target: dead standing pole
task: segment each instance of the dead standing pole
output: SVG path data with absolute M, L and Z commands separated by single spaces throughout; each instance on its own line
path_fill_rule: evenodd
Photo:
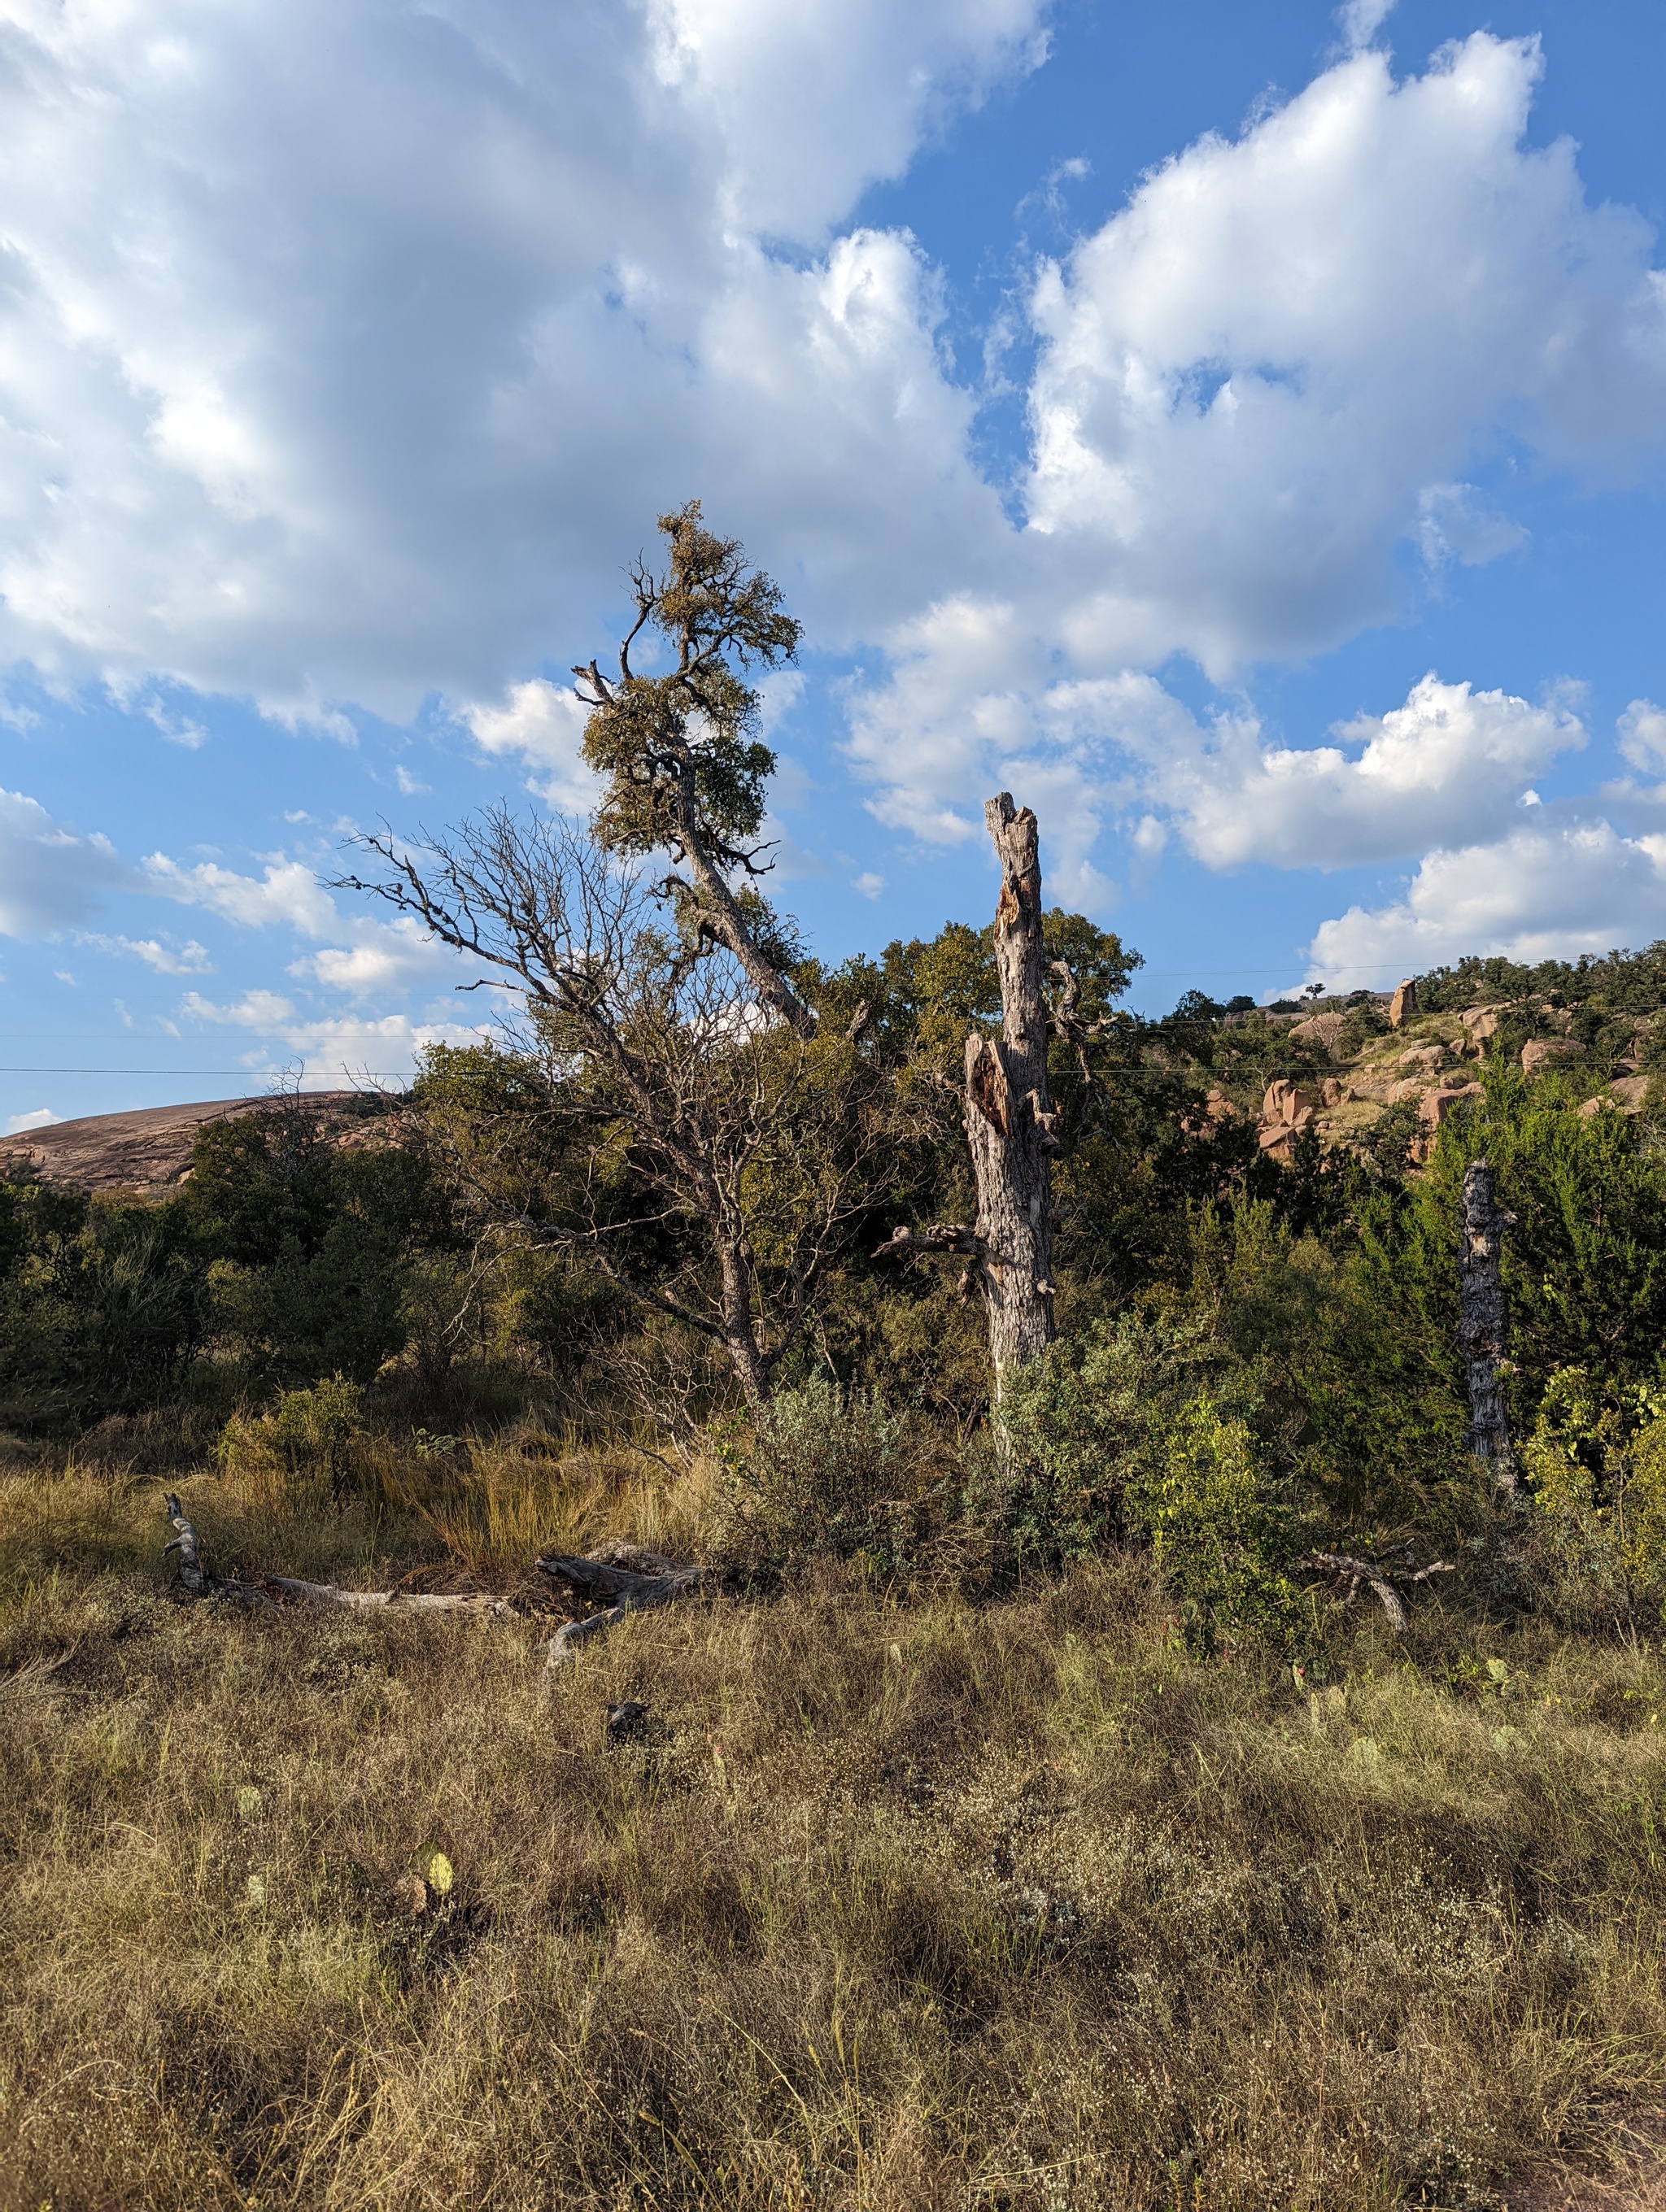
M 1002 869 L 993 936 L 1002 1003 L 1002 1033 L 994 1040 L 975 1032 L 965 1042 L 964 1121 L 978 1194 L 979 1274 L 986 1304 L 997 1401 L 1008 1375 L 1039 1356 L 1054 1337 L 1050 1158 L 1059 1146 L 1048 1083 L 1049 1012 L 1042 982 L 1045 972 L 1038 825 L 1035 815 L 1003 792 L 987 804 L 984 814 Z
M 878 1254 L 960 1255 L 967 1261 L 961 1280 L 964 1297 L 981 1290 L 985 1304 L 997 1404 L 1010 1375 L 1041 1354 L 1054 1339 L 1050 1159 L 1059 1145 L 1046 1068 L 1050 1015 L 1042 985 L 1045 969 L 1037 818 L 1004 792 L 987 803 L 984 814 L 1002 870 L 993 937 L 1003 1012 L 1000 1036 L 968 1036 L 964 1054 L 964 1115 L 978 1199 L 976 1224 L 935 1224 L 921 1229 L 897 1228 Z M 1079 1024 L 1068 1031 L 1081 1046 Z
M 1493 1169 L 1486 1161 L 1471 1161 L 1464 1174 L 1461 1205 L 1460 1297 L 1459 1345 L 1466 1367 L 1470 1418 L 1466 1443 L 1473 1457 L 1487 1465 L 1497 1490 L 1512 1502 L 1517 1495 L 1517 1476 L 1504 1398 L 1503 1375 L 1506 1370 L 1507 1309 L 1501 1273 L 1502 1236 L 1516 1219 L 1496 1202 Z

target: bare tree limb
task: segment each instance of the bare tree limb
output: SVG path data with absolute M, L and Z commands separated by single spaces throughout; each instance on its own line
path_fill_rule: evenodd
M 1340 1602 L 1352 1604 L 1362 1583 L 1370 1588 L 1382 1605 L 1393 1634 L 1403 1636 L 1408 1625 L 1407 1613 L 1396 1584 L 1408 1587 L 1428 1581 L 1432 1576 L 1456 1571 L 1450 1564 L 1437 1561 L 1420 1569 L 1414 1567 L 1409 1546 L 1400 1565 L 1315 1550 L 1308 1564 L 1338 1579 Z M 1341 1592 L 1340 1584 L 1344 1579 L 1348 1584 L 1346 1593 Z
M 983 1239 L 975 1226 L 961 1224 L 934 1224 L 918 1229 L 898 1225 L 888 1239 L 875 1249 L 872 1256 L 875 1258 L 895 1255 L 957 1255 L 981 1258 L 985 1249 Z
M 567 1624 L 553 1638 L 547 1650 L 546 1669 L 552 1674 L 572 1658 L 576 1644 L 619 1624 L 630 1611 L 648 1609 L 671 1603 L 700 1590 L 708 1580 L 702 1569 L 676 1564 L 632 1547 L 615 1543 L 607 1559 L 553 1554 L 542 1556 L 535 1562 L 538 1571 L 595 1601 L 610 1601 L 607 1610 Z

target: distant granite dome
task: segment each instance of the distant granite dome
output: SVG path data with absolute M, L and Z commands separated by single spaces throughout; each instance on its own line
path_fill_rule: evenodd
M 32 1175 L 43 1182 L 75 1185 L 92 1192 L 131 1191 L 155 1195 L 178 1186 L 189 1173 L 193 1140 L 204 1125 L 287 1106 L 321 1117 L 362 1119 L 380 1110 L 382 1102 L 372 1094 L 342 1091 L 301 1094 L 298 1098 L 283 1099 L 267 1096 L 128 1111 L 68 1121 L 0 1140 L 0 1176 Z

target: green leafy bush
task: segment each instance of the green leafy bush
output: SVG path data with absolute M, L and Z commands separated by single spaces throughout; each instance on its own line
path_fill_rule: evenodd
M 30 1430 L 72 1430 L 153 1405 L 177 1392 L 203 1333 L 204 1303 L 200 1279 L 146 1208 L 93 1203 L 81 1192 L 27 1183 L 6 1188 L 0 1215 L 0 1424 Z
M 1006 1486 L 1003 1515 L 1019 1564 L 1049 1568 L 1090 1553 L 1125 1534 L 1124 1498 L 1129 1486 L 1156 1466 L 1160 1433 L 1169 1415 L 1195 1394 L 1202 1376 L 1223 1365 L 1225 1355 L 1201 1322 L 1158 1322 L 1127 1314 L 1113 1322 L 1098 1322 L 1074 1339 L 1062 1339 L 1009 1381 L 998 1415 Z
M 235 1415 L 227 1423 L 217 1450 L 222 1464 L 244 1474 L 263 1471 L 275 1474 L 290 1503 L 298 1505 L 326 1498 L 337 1503 L 361 1485 L 364 1457 L 364 1409 L 362 1389 L 355 1382 L 338 1374 L 311 1387 L 283 1392 L 270 1412 L 259 1416 Z
M 271 1263 L 259 1267 L 219 1261 L 209 1270 L 215 1335 L 240 1363 L 250 1383 L 259 1389 L 275 1382 L 299 1382 L 339 1371 L 366 1383 L 405 1340 L 404 1293 L 406 1269 L 398 1242 L 377 1225 L 344 1212 L 328 1226 L 316 1250 L 308 1255 L 297 1237 L 285 1237 Z
M 1244 1628 L 1286 1638 L 1298 1626 L 1302 1599 L 1284 1569 L 1294 1546 L 1287 1514 L 1269 1496 L 1250 1430 L 1243 1420 L 1227 1417 L 1206 1396 L 1185 1407 L 1164 1438 L 1159 1457 L 1130 1485 L 1125 1505 L 1131 1528 L 1144 1535 L 1170 1585 L 1200 1608 L 1207 1624 Z
M 1532 1492 L 1533 1516 L 1527 1550 L 1529 1572 L 1553 1612 L 1578 1624 L 1631 1618 L 1641 1609 L 1658 1617 L 1666 1601 L 1666 1399 L 1645 1385 L 1622 1403 L 1598 1393 L 1587 1370 L 1570 1367 L 1553 1375 L 1543 1394 L 1537 1422 L 1522 1455 Z

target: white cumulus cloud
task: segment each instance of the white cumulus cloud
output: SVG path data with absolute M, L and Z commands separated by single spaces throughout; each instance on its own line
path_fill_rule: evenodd
M 351 738 L 348 702 L 405 720 L 427 694 L 492 702 L 617 594 L 617 572 L 666 503 L 723 486 L 721 520 L 781 564 L 799 557 L 824 623 L 866 619 L 969 536 L 1000 537 L 1000 506 L 964 458 L 970 403 L 941 374 L 931 273 L 900 234 L 829 237 L 870 179 L 896 174 L 942 119 L 1040 58 L 1040 0 L 653 1 L 508 1 L 253 0 L 230 10 L 157 0 L 14 0 L 5 11 L 0 72 L 0 489 L 9 523 L 0 567 L 0 653 L 59 677 L 252 694 L 270 713 Z
M 1622 757 L 1633 766 L 1646 773 L 1659 774 L 1666 770 L 1666 710 L 1647 699 L 1640 698 L 1631 702 L 1618 721 L 1618 743 Z
M 573 815 L 587 814 L 597 804 L 601 785 L 582 757 L 581 743 L 587 713 L 570 687 L 538 678 L 512 686 L 502 708 L 477 704 L 464 709 L 464 720 L 477 741 L 488 754 L 520 758 L 531 771 L 530 783 L 550 805 Z
M 1100 573 L 1067 620 L 1067 638 L 1082 660 L 1146 660 L 1183 649 L 1221 672 L 1253 656 L 1311 652 L 1393 611 L 1399 595 L 1392 549 L 1417 526 L 1426 491 L 1478 558 L 1507 548 L 1508 526 L 1461 529 L 1450 489 L 1507 426 L 1554 461 L 1595 466 L 1666 431 L 1666 295 L 1650 263 L 1651 233 L 1633 213 L 1586 203 L 1569 143 L 1535 150 L 1522 142 L 1540 61 L 1536 43 L 1477 34 L 1441 54 L 1423 75 L 1396 82 L 1383 53 L 1364 52 L 1338 65 L 1234 142 L 1207 137 L 1152 174 L 1128 206 L 1042 281 L 1034 310 L 1045 344 L 1032 395 L 1037 452 L 1029 493 L 1031 526 L 1058 538 L 1071 567 Z
M 18 1135 L 54 1125 L 63 1118 L 48 1108 L 41 1108 L 12 1115 L 6 1121 L 4 1133 L 9 1136 Z
M 1600 819 L 1522 830 L 1488 844 L 1432 852 L 1423 860 L 1402 898 L 1374 911 L 1358 905 L 1318 928 L 1310 947 L 1313 975 L 1336 988 L 1379 984 L 1389 972 L 1408 973 L 1468 954 L 1499 953 L 1524 962 L 1640 945 L 1661 937 L 1666 907 L 1666 836 L 1626 837 Z
M 160 853 L 149 856 L 143 865 L 155 890 L 182 902 L 198 905 L 240 926 L 258 929 L 282 925 L 313 938 L 331 934 L 341 927 L 334 906 L 313 869 L 299 860 L 279 858 L 270 862 L 260 878 L 245 875 L 210 861 L 186 866 Z
M 1498 690 L 1474 692 L 1468 683 L 1447 684 L 1431 672 L 1413 688 L 1404 705 L 1378 716 L 1362 716 L 1336 729 L 1338 744 L 1304 748 L 1267 744 L 1252 720 L 1225 720 L 1213 726 L 1194 748 L 1174 747 L 1152 756 L 1149 787 L 1177 809 L 1189 849 L 1216 868 L 1257 861 L 1331 868 L 1400 858 L 1432 843 L 1471 839 L 1495 830 L 1536 775 L 1562 753 L 1586 743 L 1578 718 L 1558 706 L 1537 706 Z

